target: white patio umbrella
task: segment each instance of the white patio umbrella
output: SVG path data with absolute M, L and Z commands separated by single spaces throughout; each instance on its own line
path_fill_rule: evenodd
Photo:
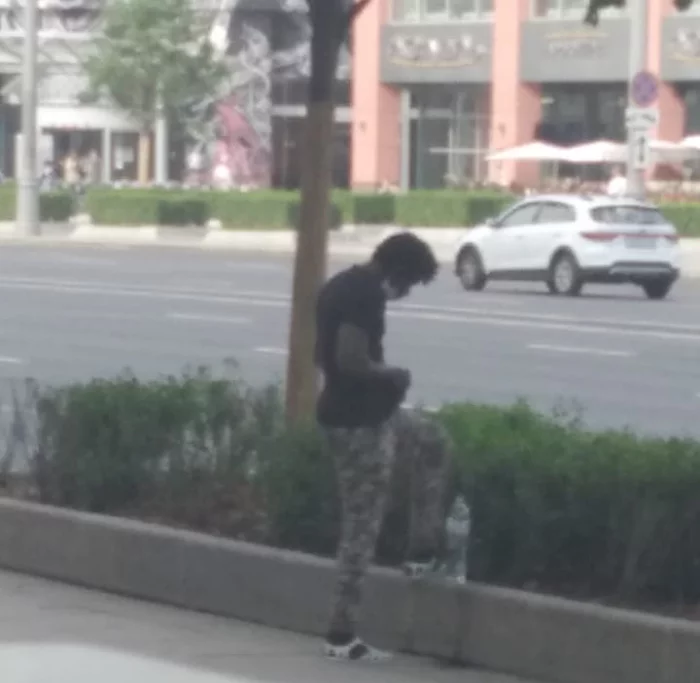
M 696 150 L 700 151 L 700 135 L 691 135 L 684 138 L 679 144 L 683 147 L 692 150 Z
M 608 140 L 599 140 L 587 143 L 571 147 L 566 150 L 566 155 L 565 160 L 571 163 L 589 164 L 604 163 L 616 163 L 625 162 L 627 158 L 627 148 L 625 144 L 615 142 Z
M 650 141 L 650 147 L 654 161 L 662 163 L 666 162 L 671 163 L 680 163 L 700 154 L 700 139 L 698 139 L 699 145 L 697 148 L 686 146 L 682 142 L 678 143 L 661 140 L 654 140 Z
M 502 161 L 511 160 L 534 161 L 563 161 L 566 157 L 566 150 L 562 147 L 537 141 L 523 145 L 499 151 L 486 156 L 489 161 Z

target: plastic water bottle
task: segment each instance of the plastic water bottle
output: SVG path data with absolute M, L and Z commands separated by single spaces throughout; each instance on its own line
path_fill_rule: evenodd
M 460 584 L 466 583 L 467 577 L 467 554 L 471 522 L 471 512 L 464 496 L 458 495 L 453 503 L 446 521 L 446 549 L 444 567 L 444 573 L 447 578 Z

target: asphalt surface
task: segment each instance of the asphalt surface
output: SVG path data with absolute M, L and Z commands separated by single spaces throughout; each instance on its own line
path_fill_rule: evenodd
M 386 348 L 389 361 L 410 367 L 415 381 L 409 401 L 434 407 L 445 401 L 469 400 L 507 405 L 522 396 L 546 411 L 558 405 L 583 408 L 585 420 L 595 428 L 628 426 L 638 432 L 668 435 L 700 435 L 700 280 L 680 281 L 667 301 L 651 302 L 634 287 L 589 287 L 578 300 L 549 297 L 541 285 L 492 284 L 483 293 L 465 293 L 447 268 L 438 281 L 391 310 Z M 107 247 L 3 244 L 0 248 L 0 397 L 11 382 L 28 376 L 52 383 L 114 374 L 127 366 L 144 378 L 179 371 L 186 365 L 208 364 L 219 368 L 226 358 L 236 358 L 244 378 L 253 383 L 281 380 L 285 367 L 292 257 L 177 248 L 111 246 Z

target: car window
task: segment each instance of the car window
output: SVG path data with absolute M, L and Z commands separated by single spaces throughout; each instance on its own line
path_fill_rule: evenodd
M 536 216 L 540 209 L 541 203 L 533 202 L 516 208 L 502 219 L 499 224 L 500 227 L 513 227 L 533 224 Z
M 576 216 L 574 208 L 566 204 L 553 202 L 544 203 L 536 221 L 540 224 L 563 223 L 568 223 L 575 222 Z
M 593 208 L 590 212 L 593 220 L 599 223 L 614 225 L 622 225 L 626 224 L 639 225 L 655 225 L 666 224 L 667 220 L 659 210 L 652 207 L 646 207 L 623 205 L 611 205 Z

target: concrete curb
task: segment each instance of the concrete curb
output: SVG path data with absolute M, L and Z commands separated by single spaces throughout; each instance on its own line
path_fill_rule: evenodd
M 68 236 L 71 241 L 103 243 L 135 243 L 139 244 L 148 243 L 158 243 L 160 238 L 158 227 L 152 226 L 148 226 L 128 228 L 105 226 L 80 225 L 73 230 Z
M 202 247 L 215 248 L 225 248 L 245 250 L 254 250 L 262 248 L 267 251 L 293 252 L 296 248 L 296 233 L 292 231 L 237 231 L 211 230 L 206 233 L 201 243 Z
M 364 616 L 365 633 L 385 646 L 553 683 L 690 683 L 700 676 L 700 624 L 474 584 L 462 587 L 426 582 L 411 582 L 389 570 L 375 570 L 368 581 Z M 310 556 L 153 525 L 0 498 L 0 567 L 110 592 L 316 635 L 324 633 L 334 576 L 333 562 Z
M 219 229 L 193 230 L 152 226 L 131 227 L 127 226 L 97 226 L 81 222 L 65 231 L 47 231 L 46 236 L 38 237 L 27 237 L 16 233 L 13 224 L 0 223 L 0 240 L 27 242 L 62 242 L 73 243 L 165 246 L 248 252 L 265 252 L 277 254 L 292 254 L 296 247 L 296 232 L 284 230 L 225 230 Z M 370 226 L 345 225 L 339 230 L 330 232 L 328 248 L 330 256 L 364 258 L 385 238 L 404 229 L 396 226 Z M 410 230 L 429 243 L 441 264 L 452 264 L 458 243 L 468 228 L 443 228 L 415 227 Z M 689 238 L 680 240 L 681 252 L 681 271 L 687 277 L 700 277 L 700 239 Z

